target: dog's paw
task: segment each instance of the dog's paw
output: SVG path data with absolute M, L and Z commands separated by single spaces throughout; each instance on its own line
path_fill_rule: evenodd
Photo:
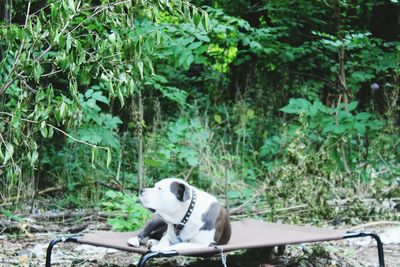
M 134 247 L 138 247 L 140 246 L 140 242 L 138 237 L 136 236 L 134 237 L 133 237 L 129 239 L 128 239 L 127 243 L 129 243 L 127 244 Z
M 155 239 L 149 239 L 146 243 L 146 248 L 149 249 L 150 249 L 159 243 L 159 241 Z

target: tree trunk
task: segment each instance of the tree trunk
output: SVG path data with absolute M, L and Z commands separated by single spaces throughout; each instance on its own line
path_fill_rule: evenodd
M 0 2 L 0 20 L 6 22 L 10 22 L 11 18 L 12 2 L 12 0 L 5 0 Z

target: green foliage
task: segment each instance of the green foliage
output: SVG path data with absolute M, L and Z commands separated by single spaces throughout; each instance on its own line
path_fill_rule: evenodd
M 382 26 L 376 21 L 382 8 L 398 6 L 385 1 L 256 1 L 250 5 L 245 1 L 197 1 L 193 4 L 183 1 L 77 1 L 33 0 L 29 9 L 27 1 L 13 0 L 12 21 L 0 22 L 0 194 L 2 200 L 17 195 L 31 196 L 36 189 L 60 184 L 66 189 L 62 205 L 69 207 L 96 206 L 119 214 L 109 223 L 119 230 L 133 230 L 148 216 L 135 201 L 135 197 L 113 192 L 105 192 L 104 187 L 138 190 L 138 171 L 143 174 L 145 186 L 165 177 L 178 176 L 220 197 L 226 193 L 231 206 L 239 205 L 257 195 L 250 207 L 243 211 L 272 220 L 321 222 L 339 219 L 355 224 L 355 219 L 394 218 L 391 214 L 373 205 L 364 205 L 363 199 L 375 198 L 380 203 L 399 196 L 395 181 L 400 175 L 399 117 L 399 67 L 400 45 L 394 36 L 398 26 Z M 335 206 L 331 204 L 344 198 L 354 205 Z M 141 169 L 140 158 L 144 161 Z
M 174 122 L 170 122 L 166 129 L 166 133 L 157 141 L 154 152 L 149 151 L 145 158 L 145 164 L 156 171 L 158 177 L 165 177 L 172 173 L 176 173 L 176 170 L 184 168 L 192 168 L 199 167 L 203 160 L 203 158 L 207 151 L 210 140 L 210 133 L 199 120 L 183 117 Z
M 17 191 L 31 186 L 29 177 L 34 175 L 36 169 L 41 166 L 41 151 L 37 143 L 48 142 L 68 146 L 67 141 L 84 143 L 92 148 L 92 163 L 95 159 L 98 150 L 104 150 L 108 155 L 106 159 L 108 167 L 112 161 L 111 148 L 115 159 L 119 156 L 120 145 L 117 132 L 122 120 L 115 112 L 128 112 L 132 109 L 131 103 L 126 107 L 127 102 L 140 91 L 156 89 L 169 99 L 181 105 L 185 104 L 186 94 L 176 87 L 161 83 L 152 83 L 154 71 L 153 60 L 160 60 L 160 55 L 165 54 L 164 58 L 175 58 L 172 42 L 176 39 L 162 22 L 157 22 L 160 14 L 169 14 L 170 18 L 175 17 L 175 23 L 185 22 L 191 29 L 199 29 L 199 33 L 209 29 L 209 19 L 206 13 L 185 1 L 172 2 L 166 1 L 154 2 L 102 1 L 97 6 L 97 1 L 53 1 L 49 0 L 33 12 L 33 5 L 25 1 L 17 1 L 14 6 L 28 12 L 30 16 L 22 17 L 24 24 L 10 23 L 2 23 L 0 30 L 0 47 L 2 52 L 0 62 L 0 92 L 2 104 L 0 116 L 5 119 L 1 124 L 2 128 L 8 127 L 3 133 L 0 144 L 0 158 L 3 164 L 0 174 L 6 176 L 2 190 L 2 195 L 12 195 Z M 193 60 L 193 54 L 191 59 L 179 60 L 187 69 Z M 188 41 L 190 51 L 197 48 Z M 176 43 L 175 50 L 179 47 L 180 43 Z M 16 179 L 21 186 L 16 187 Z
M 324 47 L 332 52 L 336 52 L 339 47 L 344 47 L 349 54 L 349 58 L 347 59 L 346 66 L 349 73 L 349 87 L 353 93 L 356 93 L 362 89 L 364 83 L 376 81 L 382 79 L 382 77 L 394 75 L 399 67 L 398 59 L 399 55 L 397 52 L 394 56 L 392 51 L 395 50 L 396 42 L 383 42 L 382 40 L 372 37 L 370 33 L 356 33 L 348 32 L 341 41 L 336 37 L 328 34 L 315 32 L 314 34 L 321 37 L 320 43 L 324 45 Z M 338 72 L 338 64 L 336 64 L 330 68 L 333 72 Z M 389 52 L 383 47 L 389 48 Z
M 104 194 L 104 198 L 101 203 L 102 209 L 109 213 L 110 213 L 110 217 L 107 221 L 112 227 L 113 230 L 118 231 L 134 231 L 143 226 L 144 222 L 150 218 L 150 214 L 142 205 L 138 203 L 138 199 L 136 196 L 114 191 L 108 191 Z
M 319 131 L 322 137 L 327 137 L 330 135 L 339 136 L 343 135 L 347 136 L 356 135 L 362 135 L 377 131 L 384 125 L 382 121 L 376 120 L 372 114 L 365 112 L 361 112 L 353 115 L 351 112 L 355 110 L 357 106 L 357 101 L 354 101 L 348 104 L 348 106 L 342 103 L 336 108 L 329 108 L 324 105 L 318 100 L 314 101 L 312 104 L 305 99 L 291 99 L 288 105 L 282 108 L 281 111 L 291 114 L 296 114 L 301 116 L 303 120 L 302 123 L 309 125 L 310 129 L 313 130 Z
M 0 213 L 6 217 L 7 219 L 18 222 L 22 222 L 23 220 L 23 218 L 14 214 L 9 210 L 1 208 L 0 211 Z

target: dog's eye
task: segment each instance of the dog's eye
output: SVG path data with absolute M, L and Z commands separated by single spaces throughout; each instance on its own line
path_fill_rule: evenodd
M 162 190 L 162 188 L 160 187 L 158 187 L 158 190 Z

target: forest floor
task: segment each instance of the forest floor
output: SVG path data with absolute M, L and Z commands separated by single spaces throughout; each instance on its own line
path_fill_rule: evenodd
M 331 242 L 326 242 L 315 245 L 297 245 L 287 246 L 283 254 L 279 256 L 275 255 L 267 261 L 258 253 L 234 253 L 228 255 L 227 266 L 233 267 L 270 266 L 328 266 L 332 267 L 353 266 L 378 266 L 378 257 L 375 241 L 368 237 L 360 239 L 353 239 Z M 47 245 L 53 239 L 61 234 L 53 229 L 65 229 L 71 226 L 59 222 L 56 227 L 51 221 L 52 227 L 45 227 L 51 232 L 31 234 L 27 232 L 21 235 L 0 233 L 0 266 L 44 266 Z M 95 266 L 120 267 L 135 266 L 139 258 L 137 255 L 120 251 L 70 243 L 58 244 L 53 251 L 53 266 Z M 358 227 L 341 227 L 346 229 L 361 230 L 373 230 L 379 234 L 384 244 L 386 266 L 393 267 L 400 266 L 400 223 L 392 222 L 380 222 L 362 225 Z M 165 267 L 176 266 L 187 266 L 191 267 L 208 266 L 223 266 L 220 257 L 201 259 L 179 257 L 175 259 L 157 259 L 150 262 L 147 266 L 161 266 Z M 98 230 L 107 230 L 108 226 L 102 220 L 94 223 L 84 224 L 84 230 L 80 232 L 79 224 L 73 225 L 74 229 L 80 233 L 92 232 Z

